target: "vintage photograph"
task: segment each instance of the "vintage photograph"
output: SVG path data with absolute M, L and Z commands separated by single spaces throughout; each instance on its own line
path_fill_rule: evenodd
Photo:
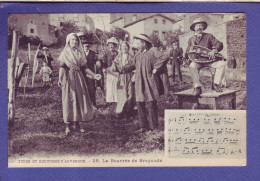
M 241 13 L 85 13 L 75 14 L 65 13 L 61 14 L 8 14 L 8 161 L 9 167 L 64 167 L 79 166 L 83 167 L 102 166 L 158 166 L 172 166 L 167 156 L 169 139 L 165 140 L 165 136 L 170 137 L 172 133 L 165 129 L 167 123 L 170 129 L 187 129 L 181 123 L 171 124 L 165 117 L 167 109 L 168 113 L 182 118 L 181 113 L 176 111 L 185 110 L 187 119 L 192 115 L 188 114 L 195 110 L 200 119 L 205 119 L 199 112 L 216 111 L 216 115 L 222 119 L 221 123 L 230 125 L 221 129 L 230 129 L 232 135 L 239 135 L 241 139 L 246 137 L 246 110 L 247 106 L 246 81 L 246 13 Z M 215 130 L 217 135 L 218 122 L 214 121 L 210 128 L 200 121 L 198 129 Z M 218 138 L 235 145 L 239 142 L 233 139 L 228 139 L 223 135 Z M 243 149 L 237 146 L 234 152 L 239 153 L 247 148 L 243 139 Z M 231 123 L 223 120 L 226 118 L 240 121 Z M 183 159 L 186 152 L 178 152 Z M 208 154 L 200 154 L 200 158 L 206 158 Z M 171 142 L 170 144 L 174 150 L 176 142 Z M 225 118 L 221 114 L 221 110 L 225 110 Z M 173 135 L 174 140 L 180 138 Z M 230 109 L 230 116 L 226 111 Z M 204 139 L 208 139 L 205 132 Z M 215 139 L 210 137 L 210 141 Z M 219 151 L 223 151 L 221 146 Z

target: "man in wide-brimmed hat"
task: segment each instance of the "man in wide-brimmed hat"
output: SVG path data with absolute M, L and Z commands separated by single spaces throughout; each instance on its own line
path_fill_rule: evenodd
M 208 24 L 206 22 L 200 18 L 196 18 L 190 27 L 191 30 L 194 31 L 194 35 L 188 41 L 188 45 L 186 51 L 186 55 L 185 55 L 187 58 L 187 55 L 194 45 L 199 45 L 203 47 L 205 47 L 211 50 L 212 51 L 208 53 L 210 59 L 214 58 L 216 53 L 220 52 L 223 48 L 223 43 L 216 39 L 212 34 L 202 32 L 207 28 Z M 224 76 L 225 69 L 226 65 L 226 61 L 214 61 L 216 62 L 208 63 L 200 63 L 192 62 L 190 65 L 190 71 L 193 82 L 194 90 L 194 95 L 197 96 L 202 93 L 202 88 L 201 90 L 202 85 L 199 79 L 199 70 L 204 67 L 208 67 L 215 68 L 216 70 L 214 78 L 214 88 L 217 92 L 221 92 L 221 83 Z
M 79 32 L 75 34 L 79 37 L 79 38 L 81 41 L 82 42 L 86 41 L 86 36 L 85 36 L 84 32 Z
M 83 47 L 83 49 L 85 53 L 87 61 L 87 65 L 90 70 L 95 73 L 96 73 L 95 68 L 96 60 L 96 56 L 95 52 L 89 49 L 91 44 L 91 42 L 87 40 L 85 35 L 84 32 L 78 32 L 76 35 L 78 36 L 80 40 Z M 96 100 L 95 98 L 96 92 L 95 81 L 96 81 L 91 75 L 87 74 L 84 73 L 84 69 L 83 72 L 87 84 L 88 90 L 92 104 L 95 108 L 96 104 Z
M 96 74 L 100 74 L 103 78 L 103 76 L 101 68 L 101 63 L 98 59 L 96 53 L 92 50 L 90 49 L 92 42 L 86 39 L 82 41 L 82 43 L 83 49 L 85 53 L 87 61 L 87 66 L 90 70 Z M 86 78 L 88 85 L 89 94 L 93 105 L 94 106 L 96 107 L 96 90 L 99 85 L 102 89 L 103 84 L 102 79 L 97 81 L 92 77 L 89 74 Z
M 150 130 L 154 130 L 158 128 L 158 114 L 157 101 L 155 101 L 159 98 L 158 81 L 158 75 L 157 73 L 160 69 L 167 61 L 167 54 L 161 52 L 155 47 L 153 45 L 148 36 L 144 34 L 139 35 L 134 37 L 138 50 L 139 50 L 134 57 L 132 66 L 128 67 L 129 68 L 125 67 L 125 71 L 131 71 L 136 69 L 135 82 L 135 90 L 136 102 L 138 111 L 138 115 L 140 126 L 140 132 Z

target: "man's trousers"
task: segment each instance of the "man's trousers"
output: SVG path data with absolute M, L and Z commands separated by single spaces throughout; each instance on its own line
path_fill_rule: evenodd
M 138 116 L 141 129 L 142 128 L 150 130 L 154 130 L 154 129 L 158 128 L 158 112 L 157 101 L 150 101 L 148 102 L 137 102 Z
M 189 67 L 191 75 L 193 82 L 193 84 L 194 88 L 198 87 L 202 87 L 202 85 L 199 79 L 199 73 L 200 69 L 204 68 L 205 67 L 215 68 L 214 83 L 221 86 L 222 80 L 224 77 L 226 65 L 227 64 L 226 61 L 215 61 L 217 62 L 207 63 L 198 63 L 192 62 Z
M 176 80 L 175 77 L 176 77 L 175 74 L 175 68 L 177 70 L 177 74 L 178 74 L 179 81 L 182 81 L 182 75 L 180 67 L 180 63 L 178 59 L 174 59 L 176 60 L 172 60 L 172 80 L 175 81 Z

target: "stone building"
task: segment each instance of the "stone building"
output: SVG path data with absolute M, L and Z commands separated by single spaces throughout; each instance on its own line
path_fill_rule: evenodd
M 49 15 L 47 14 L 9 14 L 8 19 L 8 27 L 12 27 L 14 29 L 18 30 L 20 33 L 29 37 L 38 37 L 42 40 L 44 44 L 51 44 L 55 42 L 56 42 L 56 38 L 54 34 L 51 30 L 49 23 Z
M 130 33 L 130 40 L 132 40 L 133 36 L 143 33 L 144 34 L 150 35 L 153 33 L 157 34 L 160 39 L 160 40 L 164 40 L 166 35 L 167 30 L 168 31 L 172 31 L 172 24 L 177 21 L 170 17 L 163 14 L 149 13 L 129 13 L 125 14 L 119 13 L 111 13 L 110 20 L 110 22 L 111 28 L 116 27 L 122 28 Z
M 94 30 L 95 26 L 94 27 L 94 23 L 91 17 L 87 16 L 87 14 L 85 13 L 72 14 L 70 13 L 64 13 L 60 14 L 49 14 L 50 24 L 51 25 L 57 27 L 61 27 L 65 21 L 71 21 L 75 23 L 75 25 L 80 29 L 78 30 L 82 30 L 82 31 L 87 29 L 90 30 Z
M 202 18 L 207 22 L 209 26 L 213 26 L 223 22 L 224 14 L 210 13 L 186 13 L 184 14 L 179 14 L 179 18 L 177 22 L 173 24 L 173 31 L 180 29 L 182 32 L 186 33 L 190 31 L 190 24 L 197 18 Z

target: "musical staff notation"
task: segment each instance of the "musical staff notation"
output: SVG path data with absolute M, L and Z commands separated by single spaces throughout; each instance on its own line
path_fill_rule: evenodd
M 166 135 L 167 154 L 171 157 L 177 157 L 206 158 L 220 158 L 232 157 L 236 158 L 245 157 L 246 153 L 246 128 L 245 123 L 246 119 L 245 112 L 241 117 L 241 114 L 232 113 L 217 111 L 215 113 L 204 111 L 198 111 L 194 113 L 186 113 L 182 111 L 177 111 L 172 114 L 167 116 L 165 133 Z

